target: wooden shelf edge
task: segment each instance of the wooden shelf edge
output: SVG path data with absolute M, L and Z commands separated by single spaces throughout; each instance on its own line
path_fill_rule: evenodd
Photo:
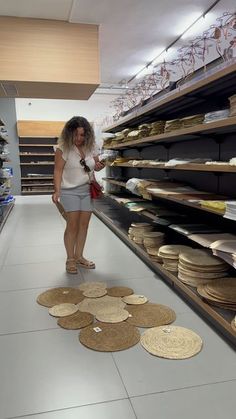
M 189 302 L 203 314 L 205 318 L 217 327 L 221 332 L 225 336 L 236 346 L 236 334 L 231 327 L 229 322 L 228 322 L 208 304 L 207 304 L 186 285 L 181 282 L 177 277 L 165 269 L 159 264 L 150 260 L 145 251 L 139 246 L 130 240 L 127 235 L 119 228 L 106 216 L 98 210 L 94 208 L 93 213 L 102 221 L 120 238 L 155 272 L 161 275 L 164 280 L 181 294 Z
M 181 164 L 174 166 L 167 166 L 166 168 L 165 164 L 151 165 L 150 166 L 143 164 L 138 164 L 134 166 L 132 164 L 124 163 L 119 163 L 121 164 L 107 165 L 110 167 L 125 167 L 138 168 L 155 169 L 170 170 L 191 171 L 215 172 L 234 173 L 236 173 L 236 166 L 224 165 L 219 165 L 213 164 L 209 165 L 201 164 L 190 163 L 186 164 Z

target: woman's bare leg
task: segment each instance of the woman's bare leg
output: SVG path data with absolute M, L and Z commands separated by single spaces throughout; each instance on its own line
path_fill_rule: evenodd
M 67 255 L 67 259 L 74 259 L 75 257 L 75 249 L 76 245 L 79 226 L 80 211 L 76 211 L 74 212 L 68 212 L 66 213 L 67 217 L 67 222 L 65 231 L 64 236 L 64 242 Z
M 79 220 L 79 226 L 77 234 L 76 242 L 75 247 L 75 256 L 77 260 L 85 260 L 83 257 L 83 252 L 87 236 L 87 233 L 90 220 L 92 212 L 88 211 L 80 211 Z

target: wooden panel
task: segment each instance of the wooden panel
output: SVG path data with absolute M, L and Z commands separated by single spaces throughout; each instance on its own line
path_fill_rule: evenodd
M 17 123 L 17 132 L 19 137 L 47 137 L 45 138 L 54 137 L 59 137 L 63 128 L 65 124 L 65 121 L 41 121 L 19 120 Z
M 100 83 L 99 70 L 98 25 L 74 24 L 62 21 L 22 18 L 0 17 L 0 47 L 1 55 L 0 80 L 11 83 L 15 86 L 17 93 L 6 94 L 7 88 L 12 86 L 0 87 L 0 95 L 10 97 L 68 98 L 75 99 L 87 99 Z

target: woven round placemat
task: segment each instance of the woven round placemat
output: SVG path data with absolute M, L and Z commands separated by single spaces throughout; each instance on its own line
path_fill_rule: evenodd
M 147 297 L 146 297 L 143 295 L 131 294 L 133 295 L 123 297 L 122 300 L 124 303 L 132 305 L 137 305 L 144 304 L 148 301 Z
M 206 286 L 207 285 L 201 285 L 197 287 L 197 291 L 199 295 L 212 305 L 229 310 L 236 311 L 236 304 L 234 304 L 230 302 L 223 301 L 214 297 L 207 293 Z
M 172 259 L 178 259 L 179 254 L 184 251 L 188 252 L 190 250 L 191 252 L 192 248 L 191 247 L 183 245 L 163 245 L 165 246 L 161 246 L 159 250 L 159 256 L 160 256 Z
M 86 297 L 92 298 L 96 298 L 104 296 L 107 294 L 107 290 L 104 288 L 94 288 L 96 287 L 88 289 L 84 291 L 83 290 L 83 295 Z
M 52 307 L 59 304 L 64 303 L 69 303 L 76 304 L 80 302 L 84 299 L 84 297 L 82 293 L 79 289 L 70 287 L 62 287 L 58 288 L 53 288 L 46 291 L 40 294 L 37 298 L 37 303 L 46 307 Z
M 113 309 L 121 309 L 125 308 L 125 304 L 122 300 L 122 299 L 118 297 L 114 297 L 106 295 L 104 297 L 96 298 L 85 298 L 82 302 L 78 304 L 78 307 L 81 312 L 88 312 L 94 315 L 100 310 L 108 309 L 112 308 Z
M 129 312 L 127 310 L 121 309 L 123 310 L 99 310 L 95 316 L 98 321 L 108 323 L 118 323 L 126 320 L 129 316 Z
M 231 321 L 231 325 L 232 329 L 236 332 L 236 315 L 235 318 Z
M 131 295 L 134 292 L 133 289 L 126 287 L 119 286 L 115 286 L 107 289 L 107 295 L 115 297 L 122 297 Z
M 222 279 L 217 279 L 207 285 L 206 289 L 208 294 L 212 295 L 212 296 L 222 300 L 226 300 L 227 302 L 231 302 L 236 303 L 236 278 L 224 278 Z
M 188 329 L 182 327 L 176 326 L 162 326 L 149 329 L 142 334 L 140 342 L 142 346 L 150 353 L 156 356 L 171 359 L 184 359 L 189 358 L 195 355 L 201 351 L 203 343 L 201 338 L 194 332 Z
M 175 321 L 176 315 L 174 311 L 168 307 L 163 305 L 151 303 L 147 303 L 140 306 L 128 306 L 127 309 L 131 316 L 127 320 L 128 323 L 139 327 L 151 327 L 165 325 L 169 324 Z
M 140 334 L 137 328 L 124 322 L 122 323 L 110 324 L 98 322 L 81 330 L 79 337 L 80 342 L 87 347 L 99 351 L 109 352 L 118 351 L 130 348 L 138 343 L 140 339 Z
M 95 288 L 99 288 L 99 289 L 103 288 L 103 289 L 107 287 L 107 284 L 104 282 L 91 282 L 88 281 L 81 283 L 78 288 L 80 289 L 79 290 L 83 291 L 87 291 L 88 289 Z
M 63 317 L 71 315 L 77 312 L 78 310 L 78 306 L 74 304 L 68 303 L 62 303 L 49 308 L 49 313 L 51 316 L 58 317 Z
M 76 330 L 76 329 L 80 329 L 86 327 L 92 323 L 93 323 L 94 318 L 92 314 L 84 312 L 77 311 L 77 312 L 69 316 L 62 318 L 58 319 L 57 324 L 61 327 L 65 329 Z
M 225 265 L 225 262 L 213 255 L 208 253 L 208 251 L 200 250 L 199 252 L 198 248 L 196 251 L 186 252 L 181 252 L 179 256 L 180 261 L 182 261 L 190 265 L 197 266 L 202 267 L 200 266 L 207 267 L 215 267 Z
M 213 266 L 203 266 L 190 264 L 186 262 L 183 262 L 180 254 L 179 262 L 179 266 L 184 269 L 189 270 L 193 271 L 191 272 L 214 273 L 224 272 L 228 271 L 229 267 L 229 266 L 225 264 L 221 265 Z

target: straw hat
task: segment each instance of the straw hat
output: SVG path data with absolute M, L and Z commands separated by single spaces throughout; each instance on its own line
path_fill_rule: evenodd
M 146 303 L 146 304 L 138 306 L 129 306 L 127 309 L 131 316 L 127 320 L 128 323 L 140 327 L 151 327 L 165 325 L 169 324 L 175 321 L 176 315 L 174 311 L 168 307 L 163 305 L 150 303 Z
M 69 316 L 58 319 L 57 324 L 61 327 L 65 329 L 76 330 L 76 329 L 80 329 L 89 325 L 94 322 L 93 321 L 94 317 L 89 313 L 77 311 L 77 312 Z
M 62 303 L 64 304 L 59 304 L 49 308 L 49 313 L 51 316 L 58 317 L 63 317 L 71 315 L 77 312 L 78 310 L 78 306 L 74 304 L 68 303 Z
M 116 351 L 127 349 L 135 345 L 139 342 L 140 338 L 140 334 L 137 328 L 124 322 L 120 323 L 110 324 L 98 322 L 81 330 L 79 337 L 80 342 L 87 347 L 99 351 L 111 352 Z
M 104 297 L 96 298 L 85 298 L 82 302 L 78 304 L 78 307 L 81 312 L 88 312 L 94 315 L 96 315 L 99 310 L 108 309 L 112 308 L 113 309 L 118 308 L 116 309 L 121 309 L 125 308 L 125 304 L 122 300 L 121 298 L 105 295 Z
M 121 309 L 123 310 L 111 309 L 106 309 L 102 310 L 99 310 L 96 315 L 96 319 L 101 322 L 110 323 L 118 323 L 126 320 L 129 316 L 129 312 L 127 310 Z
M 134 294 L 132 295 L 123 297 L 122 300 L 123 302 L 127 304 L 136 305 L 144 304 L 149 300 L 144 295 L 140 295 Z
M 122 297 L 131 295 L 134 292 L 133 289 L 127 287 L 117 286 L 113 286 L 115 287 L 108 288 L 107 291 L 107 295 L 115 297 Z
M 40 294 L 37 298 L 37 303 L 46 307 L 52 307 L 59 304 L 64 303 L 69 303 L 76 304 L 80 302 L 84 299 L 84 297 L 79 289 L 75 288 L 67 287 L 62 287 L 58 288 L 53 288 L 46 291 Z
M 202 339 L 194 332 L 188 329 L 182 327 L 176 326 L 164 326 L 159 327 L 155 327 L 147 330 L 141 337 L 141 344 L 147 351 L 156 356 L 171 359 L 184 359 L 189 358 L 195 355 L 201 351 L 202 347 Z
M 99 289 L 103 288 L 103 289 L 107 287 L 107 284 L 104 282 L 91 282 L 88 281 L 81 283 L 78 288 L 82 291 L 87 291 L 88 289 L 95 288 Z

